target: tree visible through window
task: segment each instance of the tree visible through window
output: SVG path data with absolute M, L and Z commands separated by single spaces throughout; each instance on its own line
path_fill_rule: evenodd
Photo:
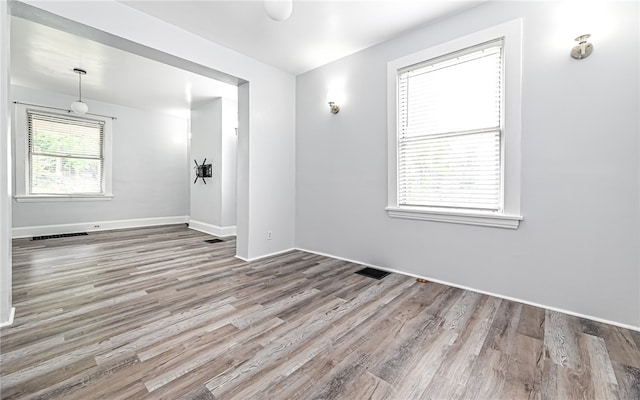
M 104 194 L 104 122 L 87 119 L 74 118 L 32 111 L 28 111 L 27 115 L 28 123 L 28 142 L 29 194 Z

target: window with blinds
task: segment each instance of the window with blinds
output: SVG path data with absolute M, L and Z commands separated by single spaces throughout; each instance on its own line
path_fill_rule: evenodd
M 50 114 L 29 110 L 27 114 L 28 136 L 28 159 L 29 177 L 28 182 L 30 194 L 104 194 L 104 122 Z
M 418 206 L 497 211 L 502 210 L 502 152 L 501 148 L 503 101 L 503 40 L 499 39 L 398 70 L 398 111 L 397 199 L 399 206 Z

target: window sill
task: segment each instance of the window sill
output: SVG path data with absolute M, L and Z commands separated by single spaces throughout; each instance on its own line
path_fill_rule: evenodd
M 454 223 L 501 228 L 512 229 L 517 229 L 523 217 L 518 215 L 510 215 L 487 212 L 476 211 L 448 210 L 399 207 L 387 207 L 386 210 L 389 217 L 397 218 L 423 220 L 439 222 Z
M 17 202 L 69 202 L 92 201 L 109 201 L 113 199 L 114 195 L 23 195 L 19 196 L 14 196 Z

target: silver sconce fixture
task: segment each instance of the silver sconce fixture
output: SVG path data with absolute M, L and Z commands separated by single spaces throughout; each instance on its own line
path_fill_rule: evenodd
M 336 104 L 333 102 L 329 102 L 330 111 L 332 114 L 336 114 L 340 111 L 340 107 Z
M 74 113 L 79 114 L 83 114 L 87 113 L 88 109 L 88 105 L 82 101 L 81 93 L 81 79 L 82 75 L 86 75 L 86 71 L 82 69 L 78 68 L 74 68 L 73 71 L 78 74 L 79 82 L 79 99 L 71 104 L 70 108 Z
M 571 57 L 578 60 L 583 59 L 589 56 L 593 51 L 593 44 L 587 41 L 591 34 L 585 34 L 580 36 L 575 39 L 578 43 L 578 45 L 574 46 L 571 51 Z

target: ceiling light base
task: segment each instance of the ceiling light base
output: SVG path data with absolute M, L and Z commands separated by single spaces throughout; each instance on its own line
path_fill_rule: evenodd
M 293 6 L 293 0 L 264 0 L 264 7 L 267 14 L 271 19 L 277 22 L 283 21 L 289 18 L 292 12 Z

